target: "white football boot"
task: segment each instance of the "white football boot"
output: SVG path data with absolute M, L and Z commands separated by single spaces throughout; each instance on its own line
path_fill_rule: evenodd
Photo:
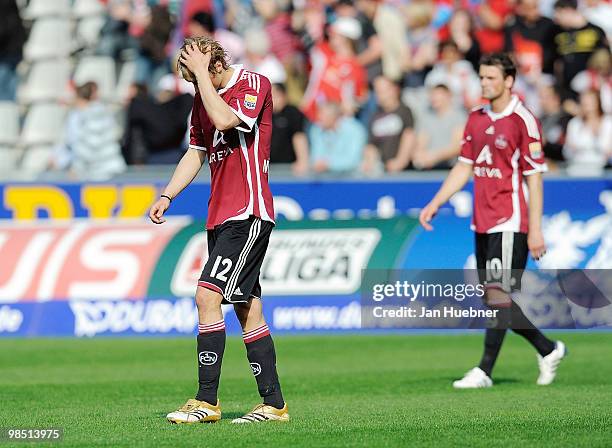
M 169 413 L 166 418 L 172 423 L 183 423 L 187 424 L 194 423 L 211 423 L 219 421 L 221 418 L 221 409 L 219 403 L 215 406 L 203 401 L 199 401 L 195 399 L 189 399 L 183 406 L 176 411 Z
M 555 348 L 551 353 L 544 357 L 537 355 L 540 374 L 537 380 L 537 385 L 550 385 L 555 379 L 557 369 L 561 361 L 567 354 L 567 350 L 563 342 L 559 341 L 556 341 Z
M 466 373 L 462 379 L 453 382 L 453 387 L 457 389 L 487 388 L 493 386 L 493 382 L 489 376 L 481 369 L 479 367 L 475 367 Z

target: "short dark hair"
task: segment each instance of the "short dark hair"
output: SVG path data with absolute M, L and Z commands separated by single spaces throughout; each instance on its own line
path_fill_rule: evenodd
M 445 91 L 448 93 L 450 93 L 450 89 L 447 84 L 441 83 L 437 83 L 439 84 L 434 85 L 432 89 L 440 89 Z
M 457 51 L 461 52 L 461 51 L 458 45 L 455 41 L 451 39 L 446 39 L 448 40 L 444 40 L 439 43 L 438 49 L 440 52 L 446 48 L 449 47 L 454 49 Z
M 374 81 L 379 78 L 382 78 L 393 85 L 397 88 L 401 90 L 403 85 L 401 80 L 397 80 L 383 74 L 382 74 L 375 76 L 375 78 L 371 81 Z
M 481 57 L 479 64 L 479 66 L 485 65 L 490 66 L 496 66 L 500 68 L 505 78 L 509 76 L 516 80 L 517 69 L 513 60 L 508 53 L 493 53 L 491 54 L 487 54 Z
M 97 82 L 89 81 L 77 86 L 76 89 L 76 95 L 78 98 L 90 101 L 92 100 L 98 89 Z
M 578 4 L 577 0 L 557 0 L 554 5 L 554 9 L 558 9 L 567 8 L 577 10 L 578 8 Z
M 287 88 L 285 84 L 280 82 L 278 83 L 273 83 L 273 86 L 278 89 L 281 93 L 286 94 L 287 92 Z
M 199 24 L 210 33 L 213 34 L 216 28 L 214 18 L 212 15 L 206 12 L 197 12 L 191 17 L 191 21 L 197 22 Z

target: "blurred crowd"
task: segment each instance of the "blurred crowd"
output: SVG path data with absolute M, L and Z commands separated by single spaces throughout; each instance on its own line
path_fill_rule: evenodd
M 104 135 L 105 121 L 116 119 L 116 112 L 97 98 L 95 82 L 76 86 L 75 102 L 66 122 L 66 136 L 59 144 L 50 165 L 52 169 L 121 171 L 125 165 L 175 163 L 186 149 L 189 116 L 195 89 L 175 73 L 177 52 L 185 37 L 211 35 L 225 47 L 233 62 L 267 76 L 273 84 L 274 117 L 271 163 L 290 164 L 295 175 L 318 173 L 361 173 L 369 177 L 408 170 L 447 169 L 453 165 L 459 152 L 463 128 L 470 109 L 482 103 L 477 64 L 483 53 L 511 51 L 519 69 L 514 91 L 542 122 L 545 153 L 552 167 L 563 166 L 578 173 L 594 173 L 612 163 L 612 60 L 610 50 L 612 31 L 612 3 L 604 0 L 233 0 L 102 0 L 107 14 L 93 53 L 114 58 L 118 66 L 133 61 L 135 68 L 132 83 L 121 110 L 121 136 Z M 13 0 L 0 0 L 0 100 L 14 99 L 26 30 Z

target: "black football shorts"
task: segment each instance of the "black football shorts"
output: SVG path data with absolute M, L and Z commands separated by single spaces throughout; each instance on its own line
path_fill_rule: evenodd
M 501 232 L 497 233 L 475 233 L 475 249 L 479 281 L 488 287 L 494 287 L 509 293 L 520 290 L 522 274 L 526 266 L 528 254 L 527 233 Z
M 202 271 L 198 285 L 222 294 L 224 303 L 232 303 L 247 302 L 252 297 L 261 298 L 261 286 L 259 280 L 260 271 L 267 249 L 271 232 L 275 224 L 253 216 L 246 220 L 229 221 L 212 229 L 207 231 L 208 249 L 209 257 Z

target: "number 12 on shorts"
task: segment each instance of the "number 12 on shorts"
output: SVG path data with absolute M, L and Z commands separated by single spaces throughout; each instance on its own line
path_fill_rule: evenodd
M 226 274 L 231 270 L 232 266 L 232 260 L 228 258 L 224 258 L 221 256 L 217 256 L 211 271 L 211 276 L 225 282 L 228 280 Z M 219 265 L 222 265 L 221 271 L 217 272 L 219 269 Z

